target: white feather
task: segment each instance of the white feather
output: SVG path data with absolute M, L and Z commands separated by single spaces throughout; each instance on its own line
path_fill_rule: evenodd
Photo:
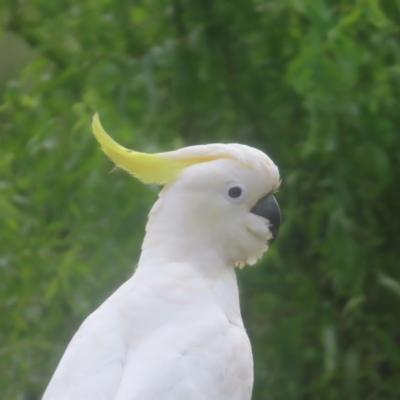
M 158 201 L 151 212 L 138 268 L 134 275 L 86 319 L 70 343 L 44 395 L 45 400 L 250 400 L 253 382 L 253 363 L 250 343 L 242 322 L 234 265 L 238 263 L 254 263 L 267 248 L 266 241 L 270 235 L 268 224 L 263 218 L 249 214 L 250 207 L 264 195 L 276 189 L 279 184 L 279 176 L 273 163 L 262 153 L 245 146 L 231 145 L 236 153 L 242 152 L 246 161 L 252 160 L 251 168 L 228 158 L 187 167 L 177 181 L 164 188 Z M 246 185 L 249 195 L 242 203 L 229 203 L 224 194 L 226 185 L 237 181 Z

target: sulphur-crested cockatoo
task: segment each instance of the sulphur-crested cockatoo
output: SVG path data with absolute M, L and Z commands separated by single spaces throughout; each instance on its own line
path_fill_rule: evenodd
M 213 144 L 188 147 L 166 153 L 148 154 L 131 151 L 119 145 L 108 136 L 96 115 L 93 120 L 93 131 L 103 150 L 116 164 L 144 182 L 165 185 L 150 213 L 138 267 L 133 276 L 84 321 L 67 348 L 44 395 L 44 400 L 250 400 L 252 391 L 253 379 L 253 363 L 250 343 L 242 322 L 237 284 L 234 267 L 254 264 L 267 249 L 268 242 L 277 235 L 280 222 L 280 210 L 273 195 L 280 183 L 278 169 L 267 155 L 251 147 L 237 144 Z

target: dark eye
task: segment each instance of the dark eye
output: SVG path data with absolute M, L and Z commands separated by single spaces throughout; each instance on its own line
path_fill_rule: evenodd
M 231 202 L 238 203 L 240 203 L 244 202 L 247 196 L 247 190 L 246 186 L 240 183 L 234 182 L 228 184 L 225 190 L 225 197 Z
M 242 189 L 240 187 L 236 186 L 229 188 L 228 193 L 229 197 L 233 198 L 237 198 L 241 196 L 242 192 Z

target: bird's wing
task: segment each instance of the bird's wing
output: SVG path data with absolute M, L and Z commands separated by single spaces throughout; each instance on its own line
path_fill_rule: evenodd
M 241 322 L 234 319 L 229 319 L 206 282 L 198 277 L 188 265 L 181 264 L 163 265 L 163 272 L 156 274 L 150 269 L 136 272 L 139 283 L 135 291 L 138 297 L 134 307 L 125 303 L 123 310 L 131 310 L 132 314 L 127 316 L 126 321 L 139 321 L 141 322 L 126 329 L 134 339 L 127 355 L 120 385 L 115 400 L 250 400 L 253 382 L 253 363 L 250 342 Z M 147 303 L 143 308 L 145 298 Z
M 98 309 L 86 319 L 73 338 L 67 348 L 45 392 L 43 400 L 113 400 L 117 392 L 124 367 L 124 363 L 127 351 L 127 346 L 123 334 L 123 324 L 119 315 L 113 307 L 112 298 L 129 290 L 130 280 Z
M 200 314 L 194 316 L 199 319 L 188 324 L 163 326 L 146 341 L 136 348 L 132 348 L 127 358 L 120 384 L 115 400 L 205 400 L 250 400 L 253 381 L 253 369 L 250 345 L 246 333 L 242 330 L 230 324 L 221 314 L 210 308 L 208 315 Z
M 109 400 L 113 399 L 118 389 L 123 370 L 126 351 L 126 346 L 119 334 L 118 322 L 112 320 L 112 315 L 105 315 L 108 319 L 96 318 L 93 314 L 84 323 L 69 345 L 44 395 L 43 400 Z

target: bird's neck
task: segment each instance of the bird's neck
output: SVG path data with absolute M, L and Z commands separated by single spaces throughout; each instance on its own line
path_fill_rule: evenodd
M 142 253 L 139 261 L 139 265 L 149 264 L 156 265 L 163 265 L 173 263 L 186 263 L 194 266 L 202 277 L 213 280 L 225 275 L 226 271 L 230 270 L 234 271 L 234 266 L 225 256 L 220 246 L 216 245 L 212 241 L 202 237 L 198 233 L 193 236 L 189 233 L 186 234 L 181 232 L 181 235 L 177 234 L 175 226 L 175 231 L 167 232 L 163 234 L 162 230 L 165 226 L 159 227 L 156 223 L 151 230 L 147 231 L 142 247 Z
M 142 247 L 142 251 L 137 270 L 152 269 L 158 274 L 168 273 L 169 266 L 175 264 L 186 265 L 188 270 L 192 271 L 194 276 L 204 282 L 214 297 L 216 302 L 221 308 L 231 323 L 242 326 L 240 311 L 239 296 L 234 263 L 228 259 L 224 253 L 223 237 L 219 241 L 202 229 L 192 229 L 186 224 L 187 220 L 176 215 L 172 217 L 162 210 L 157 202 L 150 215 L 146 230 L 146 235 Z M 163 209 L 168 211 L 168 206 Z
M 179 286 L 180 290 L 185 290 L 185 282 L 198 282 L 197 288 L 201 288 L 202 293 L 209 293 L 205 296 L 211 296 L 212 300 L 221 310 L 231 324 L 244 330 L 241 314 L 238 285 L 234 266 L 226 266 L 220 259 L 210 252 L 205 251 L 201 252 L 195 248 L 192 255 L 187 254 L 181 255 L 178 247 L 173 246 L 174 241 L 165 240 L 154 247 L 155 242 L 149 242 L 145 240 L 145 245 L 139 261 L 137 273 L 140 272 L 157 280 L 164 276 L 170 284 L 166 286 L 166 290 L 174 290 L 175 286 Z M 188 293 L 189 296 L 196 295 L 196 293 Z
M 196 266 L 206 279 L 215 279 L 224 271 L 228 269 L 234 269 L 235 262 L 228 257 L 226 238 L 219 231 L 214 221 L 204 221 L 204 217 L 199 213 L 195 215 L 179 203 L 180 199 L 165 195 L 156 202 L 150 213 L 146 229 L 146 234 L 142 247 L 142 253 L 139 264 L 148 263 L 164 264 L 169 263 L 188 263 Z

